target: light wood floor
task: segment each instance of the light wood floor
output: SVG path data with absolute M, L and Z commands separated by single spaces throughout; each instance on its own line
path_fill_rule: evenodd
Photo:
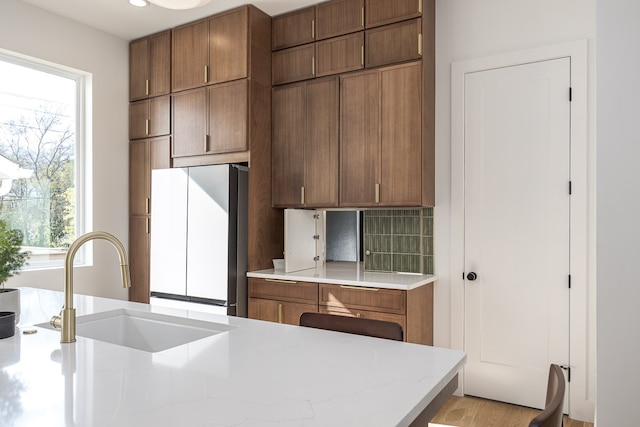
M 534 409 L 468 396 L 461 397 L 453 396 L 447 402 L 430 423 L 430 427 L 436 427 L 437 425 L 461 427 L 527 427 L 532 418 L 536 416 L 540 411 Z M 564 421 L 564 427 L 593 427 L 593 424 L 572 420 L 565 416 Z

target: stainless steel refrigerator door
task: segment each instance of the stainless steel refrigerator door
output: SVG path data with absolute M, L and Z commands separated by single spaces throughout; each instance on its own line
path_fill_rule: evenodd
M 187 169 L 163 169 L 152 171 L 151 214 L 150 284 L 150 291 L 179 295 L 186 295 L 186 278 L 187 274 L 186 265 L 187 235 L 187 193 L 188 173 Z
M 229 255 L 228 251 L 229 239 L 229 165 L 217 165 L 215 166 L 193 167 L 189 169 L 188 211 L 187 256 L 187 296 L 227 301 L 228 269 Z

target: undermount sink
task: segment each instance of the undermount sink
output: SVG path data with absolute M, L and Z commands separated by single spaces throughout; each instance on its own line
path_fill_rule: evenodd
M 230 325 L 154 313 L 122 309 L 118 309 L 110 311 L 81 316 L 76 319 L 76 335 L 149 352 L 156 352 L 165 350 L 228 331 L 236 327 Z M 51 328 L 50 324 L 46 323 L 35 326 Z

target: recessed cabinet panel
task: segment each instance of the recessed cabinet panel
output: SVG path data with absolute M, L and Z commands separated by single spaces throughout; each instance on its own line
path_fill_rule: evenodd
M 380 115 L 379 76 L 376 71 L 372 71 L 341 76 L 340 99 L 340 142 L 340 205 L 357 207 L 370 206 L 376 206 L 380 180 Z
M 367 68 L 413 60 L 418 59 L 422 57 L 422 23 L 421 19 L 410 20 L 365 31 L 365 64 Z
M 321 3 L 316 6 L 316 40 L 320 40 L 354 32 L 364 29 L 364 0 L 332 0 L 332 1 Z
M 129 130 L 129 135 L 130 139 L 136 139 L 170 134 L 170 101 L 169 96 L 163 96 L 130 103 Z
M 273 85 L 281 84 L 315 78 L 315 44 L 309 44 L 272 53 L 272 75 Z
M 366 23 L 366 27 L 369 28 L 408 19 L 421 16 L 422 12 L 423 0 L 366 0 L 365 11 Z
M 315 6 L 273 17 L 272 22 L 272 49 L 276 50 L 308 43 L 315 41 Z
M 364 33 L 360 32 L 353 34 L 329 39 L 316 43 L 316 54 L 317 70 L 316 74 L 318 77 L 328 75 L 357 70 L 364 68 Z

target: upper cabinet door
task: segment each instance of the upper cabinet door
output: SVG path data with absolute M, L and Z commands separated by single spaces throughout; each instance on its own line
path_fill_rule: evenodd
M 272 84 L 275 85 L 293 82 L 303 80 L 315 78 L 315 47 L 313 43 L 301 46 L 295 47 L 275 52 L 272 55 Z
M 421 16 L 423 7 L 423 0 L 366 0 L 365 13 L 365 22 L 366 28 L 370 28 Z
M 357 207 L 374 206 L 379 202 L 380 176 L 380 114 L 379 73 L 375 70 L 341 76 L 340 91 L 340 205 Z
M 209 79 L 208 48 L 208 35 L 209 27 L 208 20 L 203 20 L 190 24 L 173 29 L 172 48 L 172 92 L 174 92 L 206 85 Z
M 364 68 L 364 35 L 362 31 L 356 33 L 324 40 L 316 43 L 316 76 L 318 77 L 352 71 Z
M 207 113 L 208 109 L 206 87 L 201 89 L 175 94 L 172 95 L 173 148 L 172 157 L 179 157 L 199 155 L 205 154 L 208 149 L 207 127 Z
M 364 0 L 334 0 L 327 2 L 316 5 L 316 40 L 319 40 L 359 31 L 364 29 Z
M 422 57 L 422 19 L 416 19 L 376 28 L 370 30 L 366 30 L 365 41 L 365 65 L 367 68 L 419 59 Z
M 248 45 L 248 9 L 244 7 L 210 18 L 209 23 L 209 52 L 210 70 L 208 82 L 213 84 L 248 77 L 247 69 Z
M 168 94 L 170 90 L 170 64 L 171 60 L 170 51 L 170 32 L 166 31 L 161 33 L 130 42 L 130 100 L 142 99 L 153 96 Z
M 248 95 L 248 81 L 244 79 L 237 81 L 213 86 L 208 89 L 209 115 L 209 140 L 206 153 L 222 153 L 247 151 Z
M 315 7 L 310 7 L 274 17 L 272 21 L 272 50 L 276 50 L 308 43 L 315 41 Z
M 422 109 L 422 67 L 420 62 L 414 62 L 409 64 L 385 68 L 381 69 L 381 175 L 380 204 L 388 206 L 420 206 L 422 194 Z

